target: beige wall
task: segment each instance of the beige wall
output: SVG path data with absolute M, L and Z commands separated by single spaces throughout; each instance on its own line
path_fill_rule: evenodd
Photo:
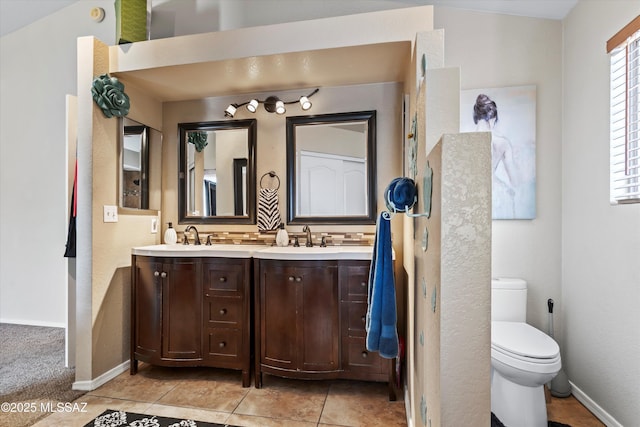
M 119 159 L 119 134 L 120 124 L 117 118 L 106 118 L 100 109 L 94 103 L 88 90 L 94 77 L 105 72 L 108 61 L 108 46 L 91 37 L 79 38 L 78 85 L 78 141 L 79 174 L 77 282 L 77 351 L 76 388 L 90 388 L 93 379 L 120 364 L 128 358 L 129 344 L 130 256 L 132 246 L 159 243 L 158 234 L 151 234 L 151 219 L 157 217 L 154 212 L 144 215 L 130 215 L 121 210 L 118 223 L 103 223 L 103 205 L 118 205 Z M 153 100 L 146 99 L 143 94 L 130 91 L 132 104 L 153 105 Z M 146 120 L 143 116 L 132 113 L 131 118 L 138 121 Z M 160 111 L 158 106 L 150 110 Z
M 428 161 L 433 170 L 433 187 L 431 216 L 405 219 L 404 266 L 409 277 L 408 296 L 409 339 L 407 353 L 412 425 L 454 426 L 461 425 L 488 425 L 490 410 L 490 304 L 491 227 L 490 141 L 487 134 L 459 134 L 460 72 L 459 68 L 443 68 L 446 53 L 442 30 L 418 34 L 415 49 L 415 59 L 409 81 L 416 82 L 410 93 L 411 118 L 417 117 L 417 181 L 419 190 L 418 202 L 413 212 L 426 212 L 423 198 L 425 169 Z M 428 68 L 423 75 L 421 64 L 423 54 Z M 423 246 L 424 232 L 428 233 L 426 251 Z

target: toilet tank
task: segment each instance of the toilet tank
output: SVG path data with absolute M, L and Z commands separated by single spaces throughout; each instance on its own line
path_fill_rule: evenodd
M 491 306 L 491 320 L 505 321 L 526 322 L 527 284 L 523 279 L 515 278 L 492 278 Z

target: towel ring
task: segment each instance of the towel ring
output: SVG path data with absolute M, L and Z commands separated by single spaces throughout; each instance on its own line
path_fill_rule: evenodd
M 262 183 L 264 178 L 267 176 L 277 179 L 277 186 L 274 190 L 278 190 L 280 186 L 280 180 L 276 173 L 274 171 L 270 171 L 264 174 L 263 174 L 260 180 L 260 187 L 261 189 L 265 188 Z

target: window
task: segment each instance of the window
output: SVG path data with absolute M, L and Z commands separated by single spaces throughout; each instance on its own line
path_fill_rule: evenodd
M 640 203 L 640 15 L 607 42 L 607 51 L 610 56 L 610 199 L 612 204 L 633 203 Z

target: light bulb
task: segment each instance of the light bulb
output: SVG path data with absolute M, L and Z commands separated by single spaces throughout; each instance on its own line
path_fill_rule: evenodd
M 233 118 L 237 110 L 237 108 L 234 104 L 230 104 L 225 111 L 225 117 L 228 117 Z
M 246 107 L 250 112 L 255 113 L 259 104 L 257 100 L 256 99 L 252 99 L 247 105 L 247 107 Z
M 312 104 L 307 96 L 302 96 L 299 101 L 301 106 L 302 110 L 308 110 L 311 108 Z
M 285 113 L 286 111 L 284 104 L 284 102 L 280 100 L 278 100 L 275 105 L 275 110 L 277 114 L 281 115 Z

